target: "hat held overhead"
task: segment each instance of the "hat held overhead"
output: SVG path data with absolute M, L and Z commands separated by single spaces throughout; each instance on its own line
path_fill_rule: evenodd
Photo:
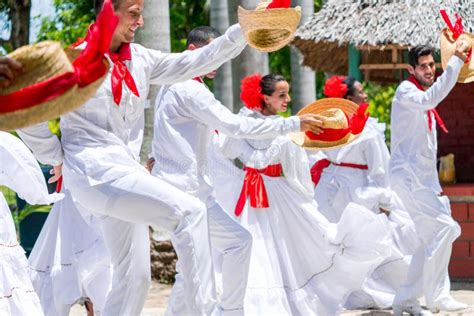
M 472 47 L 474 43 L 474 34 L 469 33 L 464 31 L 461 17 L 455 13 L 456 21 L 454 25 L 451 22 L 445 10 L 441 10 L 440 12 L 448 27 L 441 31 L 440 44 L 442 68 L 445 69 L 450 58 L 454 55 L 457 43 L 463 41 L 469 52 L 467 60 L 466 60 L 465 64 L 461 70 L 457 81 L 460 83 L 468 83 L 474 81 L 474 61 L 472 57 Z
M 245 38 L 250 46 L 262 52 L 273 52 L 282 48 L 292 41 L 297 28 L 301 19 L 301 7 L 290 8 L 291 0 L 275 0 L 273 1 L 262 1 L 255 10 L 247 10 L 239 6 L 238 11 L 238 18 L 242 28 Z
M 7 56 L 23 64 L 23 71 L 9 87 L 0 89 L 0 130 L 8 131 L 28 126 L 52 119 L 75 109 L 83 104 L 91 98 L 107 75 L 109 66 L 104 54 L 108 52 L 113 33 L 118 23 L 118 19 L 115 15 L 110 1 L 106 0 L 92 31 L 93 35 L 84 50 L 64 50 L 59 42 L 47 41 L 32 45 L 23 46 Z

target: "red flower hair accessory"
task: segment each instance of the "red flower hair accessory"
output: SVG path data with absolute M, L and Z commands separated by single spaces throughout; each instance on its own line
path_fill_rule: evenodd
M 333 76 L 326 81 L 324 88 L 324 93 L 326 97 L 335 98 L 344 98 L 348 91 L 347 83 L 346 85 L 343 80 L 347 80 L 345 76 Z
M 263 95 L 261 91 L 260 83 L 262 79 L 262 74 L 257 73 L 246 77 L 241 81 L 241 91 L 240 98 L 244 103 L 247 108 L 254 110 L 262 109 L 263 105 L 262 103 L 263 99 Z

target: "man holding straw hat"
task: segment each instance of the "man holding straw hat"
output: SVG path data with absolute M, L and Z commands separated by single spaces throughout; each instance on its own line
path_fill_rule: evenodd
M 450 282 L 448 274 L 448 266 L 453 242 L 460 234 L 459 225 L 452 219 L 449 201 L 447 197 L 440 195 L 442 190 L 439 183 L 436 167 L 437 157 L 437 141 L 436 124 L 438 123 L 443 131 L 448 132 L 435 108 L 451 91 L 466 60 L 468 47 L 464 41 L 458 41 L 454 53 L 447 64 L 444 73 L 435 80 L 435 66 L 432 47 L 422 45 L 412 48 L 409 54 L 409 78 L 401 83 L 397 90 L 392 103 L 391 122 L 392 126 L 390 171 L 392 187 L 404 203 L 414 222 L 417 233 L 423 242 L 413 257 L 406 280 L 397 292 L 393 303 L 394 315 L 401 315 L 404 311 L 414 315 L 432 314 L 428 311 L 421 309 L 418 298 L 425 295 L 427 307 L 433 312 L 462 310 L 468 306 L 454 300 L 450 294 Z
M 182 81 L 210 72 L 240 53 L 246 45 L 239 25 L 231 26 L 225 34 L 203 48 L 178 54 L 166 54 L 131 43 L 138 28 L 143 27 L 144 0 L 113 0 L 114 10 L 119 19 L 119 24 L 113 35 L 109 53 L 105 55 L 112 65 L 107 77 L 94 96 L 80 108 L 62 117 L 61 122 L 62 137 L 61 142 L 48 131 L 46 123 L 20 131 L 20 135 L 43 163 L 55 166 L 53 181 L 59 178 L 63 164 L 64 182 L 77 203 L 101 217 L 104 239 L 111 256 L 114 269 L 112 287 L 105 304 L 103 315 L 137 315 L 142 310 L 150 283 L 150 266 L 148 224 L 154 224 L 172 233 L 172 240 L 177 253 L 186 288 L 182 302 L 197 314 L 210 315 L 217 309 L 210 284 L 213 271 L 205 262 L 210 259 L 208 229 L 205 205 L 200 201 L 158 178 L 151 176 L 139 162 L 139 153 L 143 139 L 144 117 L 144 104 L 151 84 L 164 85 Z M 314 118 L 307 123 L 317 129 L 320 122 Z M 89 33 L 81 47 L 86 46 L 93 33 Z

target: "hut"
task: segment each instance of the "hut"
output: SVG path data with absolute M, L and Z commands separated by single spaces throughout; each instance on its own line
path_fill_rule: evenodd
M 364 79 L 382 82 L 395 82 L 399 80 L 401 71 L 407 68 L 403 61 L 409 47 L 421 44 L 429 44 L 439 49 L 439 38 L 440 30 L 446 26 L 439 12 L 441 8 L 445 8 L 449 12 L 459 12 L 463 18 L 465 29 L 472 32 L 474 25 L 474 3 L 470 0 L 451 0 L 445 1 L 409 0 L 399 1 L 381 0 L 363 1 L 329 0 L 313 18 L 298 29 L 293 44 L 303 53 L 304 59 L 303 63 L 315 70 L 338 74 L 357 73 L 359 69 L 364 75 Z
M 446 9 L 452 20 L 455 12 L 459 13 L 462 18 L 465 31 L 474 33 L 474 1 L 470 0 L 391 0 L 354 1 L 344 0 L 328 0 L 318 12 L 305 24 L 298 29 L 293 45 L 303 53 L 303 63 L 314 70 L 336 74 L 349 74 L 357 78 L 369 81 L 397 83 L 406 78 L 407 54 L 409 48 L 421 44 L 428 44 L 438 49 L 440 32 L 446 25 L 440 14 L 440 9 Z M 449 153 L 455 153 L 458 184 L 443 186 L 444 192 L 450 199 L 454 217 L 460 222 L 462 234 L 453 247 L 453 255 L 450 266 L 450 274 L 456 278 L 474 278 L 474 87 L 474 83 L 469 84 L 458 84 L 438 108 L 440 114 L 449 130 L 449 134 L 439 133 L 439 156 Z

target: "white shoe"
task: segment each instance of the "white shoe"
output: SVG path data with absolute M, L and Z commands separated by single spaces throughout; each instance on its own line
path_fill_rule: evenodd
M 393 305 L 392 307 L 394 316 L 402 316 L 404 312 L 410 314 L 408 315 L 417 316 L 431 316 L 432 314 L 431 312 L 427 310 L 423 310 L 419 304 L 412 304 L 408 305 Z
M 450 297 L 451 298 L 446 298 L 434 304 L 434 306 L 430 307 L 431 312 L 435 313 L 439 313 L 441 311 L 457 311 L 465 309 L 469 307 L 468 305 L 457 301 L 454 298 Z

